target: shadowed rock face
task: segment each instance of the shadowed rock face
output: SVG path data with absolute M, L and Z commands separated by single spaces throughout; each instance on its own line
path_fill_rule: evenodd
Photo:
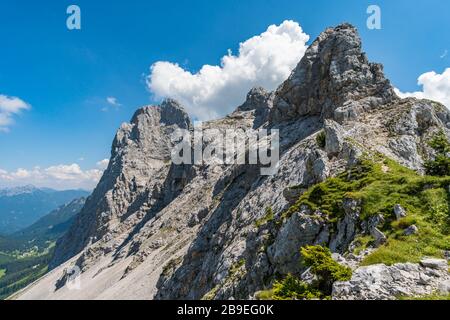
M 109 166 L 69 233 L 58 243 L 52 267 L 62 265 L 22 294 L 21 298 L 69 298 L 150 299 L 248 298 L 267 286 L 267 281 L 275 274 L 300 273 L 298 245 L 323 244 L 340 253 L 345 252 L 356 235 L 363 231 L 370 232 L 376 229 L 377 221 L 364 225 L 359 217 L 360 205 L 350 199 L 345 205 L 345 217 L 337 223 L 333 233 L 320 212 L 309 212 L 307 208 L 301 208 L 279 227 L 267 220 L 267 209 L 271 209 L 274 216 L 279 216 L 293 203 L 292 195 L 297 197 L 309 187 L 352 166 L 364 152 L 379 152 L 410 168 L 422 171 L 424 158 L 433 152 L 426 143 L 436 131 L 442 130 L 449 136 L 450 114 L 445 107 L 432 101 L 411 99 L 400 100 L 394 93 L 380 66 L 369 62 L 361 50 L 361 41 L 354 27 L 345 24 L 328 29 L 315 40 L 289 78 L 274 92 L 270 93 L 261 88 L 254 89 L 248 94 L 246 102 L 227 117 L 203 123 L 203 129 L 256 128 L 280 129 L 280 153 L 279 171 L 274 176 L 261 176 L 258 165 L 173 165 L 170 160 L 170 135 L 176 128 L 191 129 L 190 120 L 178 103 L 169 99 L 160 106 L 146 107 L 137 111 L 130 124 L 123 124 L 114 139 Z M 63 286 L 64 269 L 74 265 L 82 269 L 83 290 L 75 293 Z M 323 131 L 326 135 L 324 147 L 318 144 L 318 134 Z M 60 289 L 48 293 L 47 287 L 54 287 L 57 282 Z

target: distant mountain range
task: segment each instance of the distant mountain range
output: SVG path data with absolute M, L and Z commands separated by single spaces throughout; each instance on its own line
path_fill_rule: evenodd
M 81 210 L 87 198 L 78 198 L 67 204 L 63 205 L 41 218 L 34 224 L 9 236 L 7 238 L 20 244 L 19 249 L 24 249 L 35 246 L 41 250 L 46 248 L 49 242 L 55 241 L 63 235 L 69 228 L 72 223 L 74 218 Z
M 41 218 L 30 226 L 13 234 L 4 236 L 0 236 L 0 299 L 4 299 L 12 293 L 19 290 L 40 277 L 47 271 L 48 264 L 53 254 L 54 245 L 59 238 L 67 231 L 77 215 L 81 210 L 87 198 L 79 198 L 59 207 Z M 9 197 L 15 197 L 20 195 L 36 193 L 36 189 L 28 187 L 11 189 L 6 192 Z
M 45 215 L 61 206 L 69 203 L 75 199 L 83 198 L 88 196 L 90 192 L 83 190 L 71 190 L 59 191 L 47 188 L 39 188 L 29 185 L 23 187 L 0 189 L 0 235 L 10 235 L 30 226 Z

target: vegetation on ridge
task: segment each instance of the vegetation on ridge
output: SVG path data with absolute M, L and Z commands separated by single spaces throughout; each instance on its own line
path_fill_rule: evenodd
M 306 246 L 300 249 L 303 265 L 310 268 L 310 272 L 314 275 L 316 279 L 309 283 L 303 281 L 292 275 L 288 275 L 287 277 L 280 281 L 275 282 L 272 289 L 258 293 L 258 298 L 264 300 L 268 299 L 277 300 L 284 300 L 327 299 L 331 298 L 332 284 L 337 281 L 346 281 L 350 280 L 352 273 L 351 269 L 341 265 L 332 259 L 331 252 L 329 249 L 321 246 Z
M 450 156 L 449 158 L 450 150 L 450 145 L 444 132 L 440 131 L 428 144 L 435 150 L 436 154 L 433 160 L 429 160 L 424 164 L 427 174 L 437 176 L 450 176 Z
M 417 262 L 424 256 L 431 256 L 442 257 L 443 250 L 450 250 L 450 219 L 449 208 L 450 197 L 449 192 L 450 176 L 422 176 L 412 170 L 406 168 L 393 161 L 380 155 L 370 156 L 366 155 L 361 159 L 360 164 L 341 174 L 312 187 L 301 196 L 294 206 L 284 213 L 284 218 L 300 210 L 302 206 L 307 206 L 314 211 L 318 210 L 327 216 L 331 224 L 336 223 L 345 215 L 343 204 L 345 199 L 361 200 L 361 220 L 367 219 L 372 216 L 380 214 L 384 217 L 384 225 L 378 227 L 387 235 L 387 242 L 370 255 L 363 261 L 363 265 L 382 263 L 390 265 L 399 262 Z M 394 212 L 394 207 L 397 203 L 407 210 L 407 216 L 397 221 Z M 403 230 L 414 224 L 420 230 L 417 234 L 406 236 Z M 364 239 L 364 245 L 370 245 L 370 240 Z

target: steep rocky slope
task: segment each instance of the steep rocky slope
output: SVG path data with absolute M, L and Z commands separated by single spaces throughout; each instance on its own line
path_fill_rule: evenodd
M 173 165 L 170 157 L 171 143 L 170 136 L 177 128 L 192 129 L 189 118 L 175 101 L 167 100 L 161 106 L 140 108 L 130 123 L 121 127 L 114 140 L 109 167 L 70 231 L 58 244 L 52 265 L 55 269 L 35 284 L 16 296 L 22 299 L 183 299 L 209 299 L 254 298 L 256 292 L 271 287 L 273 281 L 289 274 L 302 275 L 306 269 L 300 262 L 299 247 L 311 244 L 327 246 L 347 263 L 356 268 L 363 258 L 385 242 L 386 235 L 379 230 L 382 219 L 377 216 L 363 217 L 362 204 L 358 199 L 347 198 L 337 204 L 339 215 L 331 216 L 319 207 L 314 209 L 299 202 L 299 198 L 314 186 L 344 172 L 359 172 L 362 158 L 377 161 L 386 158 L 423 174 L 424 162 L 435 153 L 428 143 L 439 131 L 449 136 L 450 112 L 443 106 L 433 101 L 410 99 L 400 100 L 383 74 L 381 65 L 370 63 L 361 49 L 361 40 L 352 25 L 345 24 L 328 29 L 315 40 L 289 78 L 274 92 L 270 93 L 260 88 L 251 90 L 245 103 L 225 118 L 204 123 L 202 127 L 218 129 L 239 128 L 250 130 L 261 128 L 278 129 L 280 133 L 280 159 L 277 172 L 270 176 L 260 175 L 260 165 L 223 165 L 217 164 Z M 348 257 L 357 237 L 371 235 L 376 242 L 357 256 Z M 66 284 L 66 270 L 74 266 L 81 270 L 81 286 L 78 291 Z M 359 298 L 351 284 L 336 284 L 335 298 Z M 443 270 L 421 293 L 430 293 L 449 277 Z M 395 169 L 387 163 L 380 165 L 381 175 Z M 394 298 L 393 294 L 381 295 L 378 298 Z M 412 272 L 420 273 L 419 267 L 411 267 Z M 206 144 L 215 144 L 212 138 L 205 140 Z M 356 271 L 355 275 L 359 280 L 362 271 Z

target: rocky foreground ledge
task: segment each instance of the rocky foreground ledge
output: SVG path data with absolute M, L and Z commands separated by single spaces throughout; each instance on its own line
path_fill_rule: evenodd
M 400 263 L 389 266 L 382 264 L 373 265 L 365 267 L 360 267 L 353 271 L 352 279 L 350 281 L 334 283 L 332 297 L 335 300 L 394 300 L 403 297 L 423 297 L 435 294 L 444 296 L 450 294 L 450 274 L 447 260 L 439 259 L 423 259 L 419 264 L 409 263 Z

